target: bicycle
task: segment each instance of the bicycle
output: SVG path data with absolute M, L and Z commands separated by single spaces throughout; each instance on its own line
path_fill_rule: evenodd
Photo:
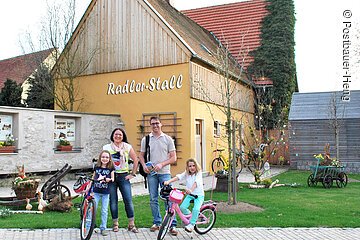
M 218 152 L 218 156 L 213 159 L 211 164 L 211 168 L 214 174 L 219 173 L 226 170 L 225 169 L 229 169 L 228 161 L 227 160 L 222 154 L 223 151 L 225 151 L 225 149 L 217 149 L 212 152 Z M 235 170 L 237 174 L 237 176 L 241 172 L 243 167 L 243 163 L 240 156 L 239 151 L 236 151 L 236 165 Z
M 182 200 L 184 196 L 184 192 L 177 189 L 173 188 L 169 185 L 164 185 L 161 189 L 160 194 L 160 198 L 167 203 L 168 208 L 165 216 L 158 233 L 157 240 L 161 240 L 164 238 L 170 227 L 172 222 L 176 216 L 176 213 L 180 218 L 184 225 L 189 225 L 191 217 L 191 213 L 186 215 L 182 213 L 180 209 L 179 204 Z M 194 230 L 199 234 L 204 234 L 210 231 L 213 227 L 216 221 L 216 203 L 210 200 L 205 202 L 201 205 L 199 216 L 195 225 Z M 197 198 L 197 195 L 190 195 L 196 198 Z
M 96 217 L 95 204 L 95 200 L 93 197 L 93 184 L 90 183 L 96 181 L 83 173 L 75 174 L 80 175 L 79 179 L 75 182 L 74 187 L 74 191 L 79 194 L 83 194 L 83 198 L 80 207 L 80 234 L 81 240 L 89 240 L 92 234 L 95 227 Z

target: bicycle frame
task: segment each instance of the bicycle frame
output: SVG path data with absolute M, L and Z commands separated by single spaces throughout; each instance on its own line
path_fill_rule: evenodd
M 185 225 L 188 225 L 192 216 L 192 213 L 186 214 L 186 215 L 181 212 L 183 211 L 181 211 L 178 203 L 171 201 L 168 198 L 167 201 L 168 206 L 172 206 L 169 208 L 168 209 L 167 214 L 171 214 L 173 215 L 172 218 L 171 222 L 172 222 L 176 215 L 174 214 L 177 214 Z M 213 204 L 215 203 L 210 202 L 206 202 L 201 206 L 200 211 L 199 218 L 200 218 L 204 219 L 200 222 L 197 221 L 196 224 L 206 224 L 210 221 L 205 216 L 201 214 L 201 211 L 206 208 L 210 208 L 216 211 L 216 205 Z
M 86 188 L 84 195 L 83 193 L 83 199 L 81 203 L 80 210 L 80 218 L 81 222 L 80 227 L 80 238 L 83 240 L 88 240 L 90 239 L 93 232 L 95 226 L 96 216 L 95 209 L 96 207 L 94 198 L 92 194 L 93 190 L 93 186 L 92 182 L 90 186 L 87 190 Z M 89 181 L 94 182 L 94 180 L 90 178 L 87 178 Z
M 168 207 L 162 223 L 160 227 L 158 235 L 156 240 L 163 240 L 165 236 L 173 221 L 177 214 L 185 225 L 189 225 L 192 214 L 191 213 L 187 214 L 183 214 L 180 209 L 179 205 L 179 201 L 183 198 L 183 194 L 181 197 L 180 193 L 175 193 L 174 195 L 170 195 L 172 191 L 176 190 L 169 186 L 171 188 L 164 190 L 163 188 L 167 187 L 168 185 L 162 187 L 161 191 L 170 191 L 167 198 L 160 198 L 167 202 Z M 194 227 L 195 232 L 199 234 L 204 234 L 212 229 L 216 221 L 216 203 L 211 201 L 204 202 L 200 208 L 200 212 Z M 195 195 L 191 195 L 195 197 Z
M 89 201 L 89 200 L 93 200 L 94 199 L 92 195 L 91 194 L 93 191 L 93 184 L 92 184 L 88 191 L 86 191 L 83 195 L 83 199 L 81 204 L 82 208 L 81 209 L 81 213 L 84 214 L 84 211 L 85 207 L 84 209 L 84 204 L 86 204 L 85 206 L 87 206 L 87 205 Z

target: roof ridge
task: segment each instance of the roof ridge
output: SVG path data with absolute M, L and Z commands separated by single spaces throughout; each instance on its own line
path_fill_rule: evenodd
M 24 58 L 29 56 L 38 54 L 48 51 L 50 52 L 54 50 L 54 48 L 48 48 L 50 49 L 41 50 L 36 52 L 28 53 L 21 55 L 20 55 L 13 57 L 0 60 L 0 62 L 6 61 L 18 58 Z
M 193 11 L 197 11 L 197 10 L 201 11 L 205 9 L 211 9 L 222 8 L 231 7 L 237 5 L 250 5 L 257 4 L 261 3 L 266 4 L 265 0 L 245 0 L 247 1 L 238 2 L 228 3 L 216 5 L 204 7 L 189 9 L 181 11 L 182 12 Z

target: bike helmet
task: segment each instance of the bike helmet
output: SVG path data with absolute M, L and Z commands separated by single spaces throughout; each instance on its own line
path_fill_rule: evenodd
M 81 177 L 74 183 L 73 188 L 73 190 L 76 192 L 74 193 L 81 194 L 85 193 L 88 189 L 88 186 L 89 188 L 91 182 L 86 179 L 86 177 Z
M 159 195 L 161 199 L 165 201 L 166 200 L 169 198 L 170 192 L 174 189 L 169 185 L 165 185 L 161 188 L 160 193 L 160 195 Z

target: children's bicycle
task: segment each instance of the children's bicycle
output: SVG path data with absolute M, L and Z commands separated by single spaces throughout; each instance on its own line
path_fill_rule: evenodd
M 228 168 L 229 161 L 222 155 L 222 152 L 226 149 L 217 149 L 212 152 L 214 152 L 218 153 L 218 156 L 213 159 L 211 164 L 211 168 L 213 172 L 215 174 L 223 171 Z M 241 170 L 242 172 L 243 165 L 240 154 L 237 151 L 236 153 L 236 165 L 235 170 L 237 174 L 240 174 Z
M 93 184 L 90 184 L 95 181 L 88 176 L 82 173 L 79 173 L 79 179 L 75 183 L 73 188 L 75 192 L 79 194 L 83 194 L 83 199 L 80 205 L 80 234 L 81 240 L 89 240 L 92 234 L 95 227 L 96 217 L 96 213 L 95 200 L 93 197 Z
M 157 240 L 161 240 L 164 238 L 170 227 L 177 213 L 184 225 L 188 225 L 192 216 L 191 213 L 186 215 L 182 213 L 179 206 L 184 196 L 184 192 L 173 188 L 169 185 L 164 185 L 161 189 L 160 194 L 160 198 L 167 202 L 168 209 L 161 225 L 158 233 Z M 216 203 L 210 200 L 205 202 L 201 205 L 199 216 L 195 225 L 194 230 L 199 234 L 204 234 L 210 231 L 213 227 L 216 221 Z M 190 195 L 196 198 L 197 198 L 197 195 Z

